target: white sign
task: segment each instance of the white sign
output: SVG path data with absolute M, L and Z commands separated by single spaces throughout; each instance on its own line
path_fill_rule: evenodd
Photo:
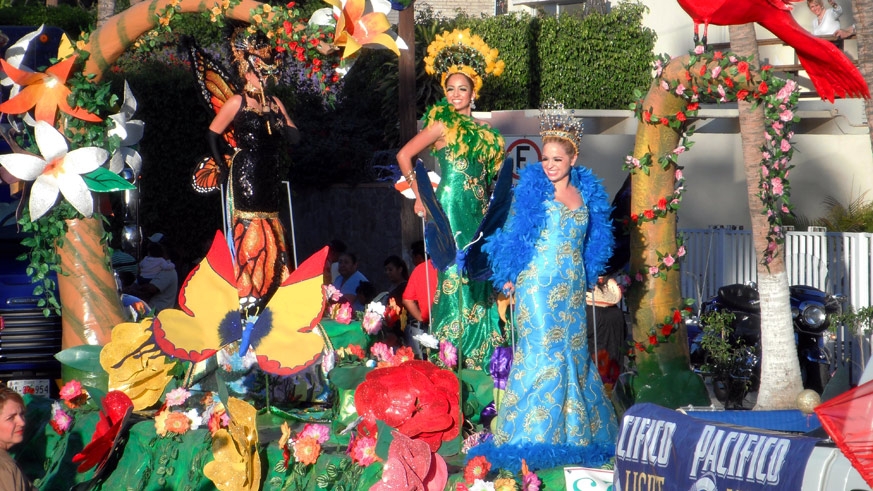
M 566 491 L 613 491 L 613 471 L 609 470 L 580 467 L 565 467 L 564 471 L 566 487 Z

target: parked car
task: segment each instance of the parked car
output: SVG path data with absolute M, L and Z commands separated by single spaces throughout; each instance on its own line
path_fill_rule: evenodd
M 33 295 L 34 285 L 26 272 L 27 262 L 16 259 L 27 250 L 21 243 L 23 237 L 18 228 L 15 217 L 16 201 L 11 201 L 8 196 L 8 186 L 0 186 L 0 218 L 0 380 L 21 393 L 28 387 L 37 395 L 57 396 L 57 384 L 53 382 L 60 377 L 60 364 L 53 356 L 61 350 L 61 317 L 53 312 L 48 317 L 38 305 L 40 297 Z

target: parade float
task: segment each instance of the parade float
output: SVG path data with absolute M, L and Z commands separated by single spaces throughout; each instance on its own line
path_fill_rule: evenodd
M 362 1 L 331 2 L 336 21 L 328 27 L 305 24 L 292 6 L 283 9 L 253 2 L 153 1 L 136 4 L 75 44 L 64 46 L 56 64 L 41 73 L 0 60 L 16 90 L 0 111 L 20 119 L 19 134 L 10 136 L 15 154 L 0 156 L 0 164 L 21 181 L 32 181 L 21 219 L 39 239 L 31 258 L 37 282 L 51 281 L 48 271 L 58 271 L 60 303 L 47 305 L 63 309 L 64 349 L 60 356 L 69 365 L 58 401 L 28 396 L 28 437 L 14 455 L 40 489 L 463 489 L 555 489 L 579 484 L 604 485 L 613 478 L 589 469 L 522 469 L 521 474 L 494 468 L 484 458 L 465 459 L 465 450 L 481 441 L 488 427 L 482 411 L 500 397 L 497 374 L 459 368 L 456 347 L 434 338 L 421 338 L 427 356 L 417 361 L 408 348 L 390 349 L 380 336 L 384 324 L 403 321 L 400 310 L 373 308 L 357 320 L 321 279 L 327 250 L 318 252 L 284 275 L 257 316 L 241 316 L 238 277 L 227 239 L 219 231 L 207 255 L 182 285 L 178 308 L 130 319 L 122 307 L 108 263 L 102 222 L 94 216 L 94 193 L 122 191 L 132 185 L 117 174 L 127 165 L 139 173 L 134 94 L 112 95 L 100 77 L 130 44 L 153 29 L 170 25 L 174 16 L 193 12 L 242 21 L 302 53 L 341 50 L 344 57 L 373 42 L 397 49 L 382 10 L 366 9 Z M 685 250 L 676 238 L 675 218 L 684 184 L 678 157 L 690 148 L 691 125 L 701 103 L 749 100 L 765 107 L 770 124 L 761 173 L 761 197 L 770 213 L 769 258 L 779 249 L 781 214 L 788 211 L 787 187 L 796 86 L 734 54 L 699 50 L 683 57 L 658 59 L 652 89 L 634 105 L 640 122 L 637 146 L 625 164 L 634 177 L 634 202 L 629 222 L 635 248 L 629 307 L 635 314 L 633 353 L 637 360 L 636 398 L 699 403 L 704 387 L 688 369 L 683 337 L 686 310 L 678 292 L 678 262 Z M 615 484 L 622 489 L 670 488 L 658 469 L 695 466 L 676 481 L 693 478 L 764 487 L 798 482 L 795 470 L 784 464 L 790 450 L 801 461 L 812 452 L 813 439 L 768 437 L 733 436 L 744 464 L 722 473 L 725 459 L 713 439 L 728 434 L 708 424 L 685 433 L 686 443 L 675 441 L 676 417 L 644 404 L 629 409 L 617 446 Z M 695 459 L 669 465 L 673 450 L 682 446 L 696 449 Z

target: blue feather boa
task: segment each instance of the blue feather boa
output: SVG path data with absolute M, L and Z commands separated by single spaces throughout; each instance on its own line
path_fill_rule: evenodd
M 522 458 L 530 470 L 535 471 L 566 466 L 581 466 L 595 468 L 599 468 L 611 461 L 615 453 L 615 443 L 601 444 L 593 443 L 585 446 L 565 445 L 533 444 L 521 446 L 511 445 L 495 445 L 492 438 L 482 443 L 469 449 L 465 460 L 468 461 L 477 455 L 485 456 L 491 465 L 493 469 L 506 469 L 520 474 Z
M 493 274 L 491 279 L 496 288 L 501 289 L 507 281 L 515 282 L 518 276 L 528 265 L 535 255 L 535 246 L 547 219 L 547 202 L 554 200 L 555 189 L 543 170 L 541 163 L 528 165 L 520 171 L 520 179 L 514 191 L 513 203 L 506 224 L 488 239 L 482 249 L 486 252 Z M 589 219 L 583 254 L 587 288 L 593 287 L 612 254 L 614 241 L 608 196 L 601 182 L 590 169 L 583 166 L 573 166 L 570 173 L 571 185 L 579 190 L 588 209 Z

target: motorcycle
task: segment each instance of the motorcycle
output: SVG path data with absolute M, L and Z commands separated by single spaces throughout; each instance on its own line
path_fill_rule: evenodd
M 760 378 L 760 314 L 759 299 L 755 283 L 727 285 L 719 288 L 717 295 L 702 303 L 699 315 L 687 324 L 692 369 L 711 380 L 714 396 L 728 408 L 741 408 L 746 395 L 757 388 Z M 840 295 L 832 295 L 810 286 L 797 285 L 789 287 L 791 310 L 797 350 L 804 386 L 821 394 L 830 379 L 832 359 L 828 333 L 831 318 L 841 313 L 844 298 Z M 707 338 L 707 321 L 712 325 Z

